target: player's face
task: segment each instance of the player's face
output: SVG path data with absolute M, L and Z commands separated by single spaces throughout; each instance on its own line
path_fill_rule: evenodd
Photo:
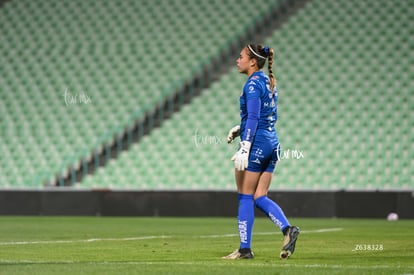
M 251 60 L 249 56 L 248 55 L 248 50 L 249 49 L 245 48 L 241 50 L 239 57 L 237 60 L 237 66 L 240 73 L 248 73 L 249 69 L 251 66 Z

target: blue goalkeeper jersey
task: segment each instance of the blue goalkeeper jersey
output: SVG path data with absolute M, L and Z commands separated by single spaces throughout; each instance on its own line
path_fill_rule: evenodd
M 276 131 L 275 130 L 275 124 L 277 120 L 277 107 L 278 91 L 276 87 L 274 89 L 273 97 L 270 88 L 270 81 L 268 76 L 262 71 L 257 71 L 250 76 L 244 86 L 243 91 L 240 97 L 240 107 L 241 123 L 240 128 L 242 141 L 248 141 L 253 143 L 255 140 L 266 141 L 276 144 L 279 143 Z

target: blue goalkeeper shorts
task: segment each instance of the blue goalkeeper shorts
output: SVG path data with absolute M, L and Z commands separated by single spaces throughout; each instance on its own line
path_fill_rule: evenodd
M 255 140 L 251 147 L 249 158 L 248 166 L 246 170 L 253 172 L 268 172 L 273 173 L 274 169 L 275 169 L 276 163 L 279 159 L 280 153 L 280 143 L 275 143 L 267 141 L 261 141 Z

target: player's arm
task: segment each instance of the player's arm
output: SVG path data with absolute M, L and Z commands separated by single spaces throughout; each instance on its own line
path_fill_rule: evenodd
M 257 128 L 260 115 L 261 105 L 261 100 L 259 96 L 258 97 L 259 92 L 250 88 L 255 86 L 248 86 L 249 92 L 247 99 L 247 112 L 248 114 L 246 122 L 245 132 L 243 136 L 243 140 L 240 143 L 240 147 L 232 159 L 235 165 L 235 168 L 241 171 L 245 170 L 248 166 L 248 159 L 250 151 L 251 144 L 255 136 Z
M 248 114 L 246 122 L 245 133 L 244 141 L 252 142 L 255 136 L 258 124 L 258 122 L 260 114 L 261 105 L 261 101 L 259 97 L 255 97 L 251 98 L 247 98 L 247 110 Z

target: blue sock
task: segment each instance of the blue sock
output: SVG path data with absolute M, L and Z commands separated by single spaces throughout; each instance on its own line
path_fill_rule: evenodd
M 263 196 L 256 199 L 255 202 L 256 207 L 258 208 L 268 216 L 272 221 L 274 223 L 279 227 L 282 232 L 290 226 L 289 222 L 288 221 L 281 208 L 273 201 L 266 196 Z
M 240 248 L 251 248 L 252 231 L 254 220 L 254 195 L 239 194 L 238 197 L 239 202 L 238 215 L 238 225 L 240 240 Z

